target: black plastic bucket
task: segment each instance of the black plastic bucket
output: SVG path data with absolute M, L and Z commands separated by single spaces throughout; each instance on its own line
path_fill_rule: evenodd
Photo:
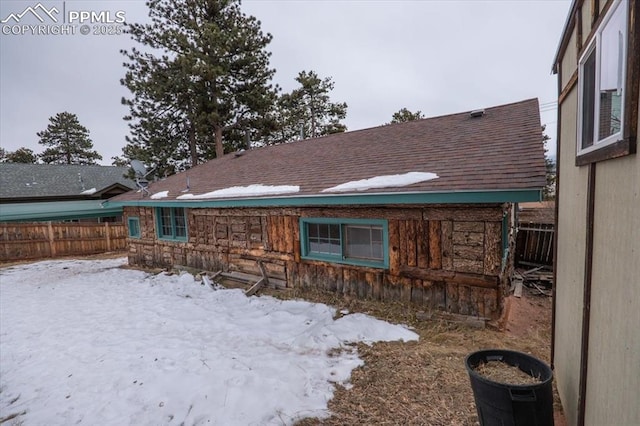
M 552 384 L 553 374 L 548 365 L 536 358 L 520 352 L 505 350 L 492 349 L 474 352 L 466 357 L 465 364 L 469 374 L 478 414 L 479 421 L 481 426 L 554 426 Z M 522 371 L 541 380 L 538 384 L 517 385 L 495 382 L 479 374 L 475 369 L 481 364 L 490 361 L 501 361 L 509 365 L 518 367 Z

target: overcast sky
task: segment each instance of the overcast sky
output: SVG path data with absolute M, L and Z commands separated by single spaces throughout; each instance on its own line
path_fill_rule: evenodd
M 322 77 L 332 77 L 335 85 L 331 100 L 348 103 L 346 125 L 350 131 L 388 123 L 393 113 L 404 107 L 414 111 L 419 110 L 429 117 L 537 98 L 542 106 L 542 121 L 552 139 L 551 149 L 555 152 L 556 111 L 556 77 L 549 73 L 570 4 L 570 0 L 495 1 L 473 0 L 462 1 L 340 0 L 328 1 L 278 0 L 244 0 L 242 10 L 262 21 L 262 30 L 274 36 L 268 48 L 272 53 L 271 67 L 276 69 L 275 82 L 288 92 L 296 86 L 295 78 L 301 70 L 314 70 Z M 120 154 L 129 128 L 122 118 L 128 111 L 119 102 L 129 92 L 118 83 L 124 72 L 120 49 L 130 49 L 134 42 L 126 35 L 81 35 L 79 22 L 74 22 L 75 34 L 49 35 L 14 34 L 23 30 L 15 25 L 40 24 L 29 12 L 17 24 L 13 19 L 2 25 L 0 40 L 0 146 L 10 151 L 25 146 L 38 153 L 43 150 L 35 133 L 47 127 L 49 117 L 65 110 L 77 114 L 81 124 L 88 128 L 96 150 L 104 157 L 103 164 L 110 164 L 112 157 Z M 102 1 L 69 0 L 39 2 L 48 10 L 57 9 L 58 24 L 72 12 L 107 12 L 112 21 L 124 15 L 129 23 L 147 20 L 147 8 L 142 0 Z M 37 5 L 37 1 L 1 0 L 0 21 Z M 86 22 L 92 32 L 101 29 L 95 22 Z M 53 22 L 41 12 L 45 25 Z

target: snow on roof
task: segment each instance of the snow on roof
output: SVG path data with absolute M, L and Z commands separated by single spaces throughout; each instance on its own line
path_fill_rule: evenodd
M 98 191 L 97 190 L 94 186 L 94 188 L 89 189 L 81 192 L 81 195 L 91 195 Z
M 228 197 L 246 197 L 266 195 L 274 195 L 296 193 L 300 191 L 300 186 L 283 185 L 275 186 L 271 185 L 253 184 L 254 185 L 242 186 L 236 186 L 197 195 L 191 194 L 185 194 L 177 197 L 177 199 L 185 200 L 188 199 L 202 199 Z
M 161 191 L 156 193 L 155 193 L 149 198 L 154 199 L 158 199 L 167 198 L 168 196 L 168 192 L 170 191 Z
M 400 187 L 438 178 L 438 175 L 434 173 L 416 172 L 407 172 L 409 173 L 402 174 L 378 176 L 366 179 L 348 182 L 329 188 L 322 190 L 322 192 L 336 192 L 359 191 L 363 191 L 371 189 L 394 187 Z

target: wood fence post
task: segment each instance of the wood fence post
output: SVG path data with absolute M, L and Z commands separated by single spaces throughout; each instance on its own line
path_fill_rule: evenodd
M 48 235 L 50 250 L 50 255 L 51 257 L 55 257 L 56 253 L 55 246 L 55 241 L 53 229 L 51 220 L 48 223 Z
M 105 231 L 106 239 L 107 251 L 110 252 L 111 250 L 111 242 L 110 233 L 109 222 L 105 222 Z

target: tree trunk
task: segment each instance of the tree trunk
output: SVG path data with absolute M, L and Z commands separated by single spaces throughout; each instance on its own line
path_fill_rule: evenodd
M 195 125 L 191 124 L 189 130 L 189 143 L 190 149 L 191 163 L 191 167 L 192 167 L 198 164 L 198 156 L 195 135 L 195 131 L 194 126 Z
M 222 127 L 216 127 L 215 130 L 215 142 L 216 158 L 221 158 L 224 154 L 224 150 L 222 138 Z

